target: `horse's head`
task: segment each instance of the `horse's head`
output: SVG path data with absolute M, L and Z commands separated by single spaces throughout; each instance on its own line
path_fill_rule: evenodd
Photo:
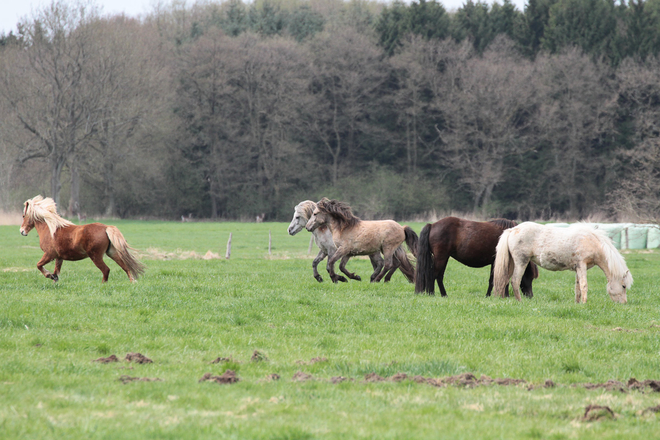
M 316 207 L 316 203 L 309 200 L 307 200 L 298 204 L 294 209 L 294 213 L 293 218 L 288 228 L 288 233 L 293 236 L 302 230 L 305 226 L 312 214 L 315 207 Z
M 611 298 L 614 302 L 623 304 L 627 303 L 627 289 L 629 289 L 632 284 L 633 280 L 629 270 L 627 270 L 622 277 L 612 277 L 612 279 L 608 281 L 607 286 L 607 291 Z
M 308 221 L 305 226 L 308 231 L 312 232 L 319 227 L 328 223 L 329 219 L 328 213 L 320 209 L 317 205 Z
M 33 199 L 24 202 L 23 218 L 22 223 L 20 230 L 21 235 L 27 236 L 30 231 L 35 227 L 35 223 L 33 215 L 31 213 L 31 207 L 30 203 L 33 202 Z

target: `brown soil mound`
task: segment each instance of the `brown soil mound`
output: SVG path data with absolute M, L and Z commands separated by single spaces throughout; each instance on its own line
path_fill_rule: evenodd
M 101 357 L 92 361 L 92 362 L 96 362 L 103 363 L 103 364 L 115 362 L 119 362 L 119 360 L 115 354 L 112 355 L 108 357 Z
M 256 350 L 254 350 L 253 354 L 251 357 L 251 361 L 253 362 L 257 362 L 268 361 L 268 360 L 267 356 L 260 352 Z
M 219 357 L 209 363 L 214 364 L 227 362 L 240 363 L 240 362 L 236 360 L 231 357 Z
M 587 422 L 594 421 L 598 421 L 608 419 L 612 420 L 616 419 L 614 412 L 607 406 L 594 405 L 590 405 L 586 407 L 584 415 L 581 420 Z
M 239 381 L 239 379 L 236 374 L 233 370 L 227 370 L 220 376 L 214 376 L 210 373 L 205 373 L 202 378 L 200 378 L 198 382 L 213 382 L 221 384 L 230 384 L 235 383 Z
M 137 377 L 133 377 L 126 375 L 122 375 L 118 380 L 125 384 L 132 382 L 140 381 L 145 382 L 150 382 L 161 381 L 163 380 L 159 378 Z
M 292 380 L 298 382 L 302 382 L 312 380 L 314 379 L 312 375 L 304 372 L 299 371 L 294 374 Z
M 660 405 L 658 405 L 658 406 L 646 408 L 642 413 L 652 412 L 656 413 L 660 412 Z
M 153 363 L 153 361 L 140 353 L 134 352 L 136 353 L 132 352 L 127 354 L 125 357 L 125 360 L 129 362 L 133 362 L 141 364 L 149 363 Z
M 660 381 L 656 380 L 647 380 L 640 382 L 634 378 L 630 378 L 627 384 L 628 388 L 633 389 L 644 391 L 648 387 L 655 392 L 660 392 Z
M 365 375 L 364 381 L 367 382 L 381 382 L 387 380 L 376 373 L 369 373 Z

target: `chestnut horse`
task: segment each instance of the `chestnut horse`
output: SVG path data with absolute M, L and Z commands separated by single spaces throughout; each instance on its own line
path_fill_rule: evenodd
M 443 281 L 445 270 L 450 257 L 467 266 L 477 268 L 491 265 L 489 281 L 486 296 L 490 296 L 493 288 L 493 282 L 496 247 L 500 236 L 504 230 L 516 226 L 516 222 L 505 219 L 497 219 L 485 222 L 478 222 L 452 217 L 446 217 L 433 224 L 427 224 L 420 233 L 418 245 L 415 292 L 433 294 L 436 279 L 442 296 L 447 296 Z M 526 268 L 522 280 L 522 290 L 527 297 L 533 297 L 532 284 L 533 279 L 538 277 L 538 269 L 534 263 L 530 263 Z
M 416 253 L 418 236 L 409 226 L 403 227 L 393 220 L 375 221 L 364 221 L 354 215 L 349 205 L 339 201 L 323 198 L 317 205 L 306 225 L 306 229 L 310 232 L 321 226 L 327 225 L 331 232 L 334 243 L 337 248 L 335 254 L 328 258 L 327 267 L 328 272 L 333 282 L 338 282 L 338 276 L 334 270 L 334 263 L 346 256 L 363 255 L 371 255 L 378 252 L 383 254 L 384 262 L 383 267 L 376 267 L 371 277 L 371 282 L 379 282 L 384 276 L 387 283 L 398 267 L 410 283 L 415 281 L 414 269 L 401 245 L 405 241 L 412 253 Z
M 107 282 L 110 270 L 103 260 L 104 253 L 116 262 L 127 274 L 131 281 L 135 281 L 144 271 L 144 267 L 131 252 L 130 248 L 120 231 L 114 226 L 110 226 L 99 223 L 93 223 L 82 226 L 78 226 L 58 215 L 55 202 L 50 198 L 44 198 L 40 195 L 28 200 L 24 203 L 23 220 L 20 231 L 23 236 L 27 236 L 32 229 L 36 228 L 44 255 L 38 263 L 37 267 L 45 277 L 57 282 L 63 260 L 76 261 L 89 257 L 103 273 L 103 282 Z M 55 259 L 55 267 L 52 274 L 46 270 L 43 266 Z

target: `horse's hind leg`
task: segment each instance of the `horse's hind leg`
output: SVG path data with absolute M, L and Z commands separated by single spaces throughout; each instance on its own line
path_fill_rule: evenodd
M 525 270 L 529 262 L 529 260 L 525 261 L 515 261 L 515 264 L 513 274 L 511 278 L 511 284 L 513 291 L 516 300 L 521 301 L 520 288 L 522 277 Z
M 369 256 L 373 268 L 373 272 L 370 279 L 371 282 L 375 282 L 375 280 L 382 270 L 384 265 L 384 261 L 379 251 L 375 253 L 370 255 Z
M 54 281 L 58 281 L 59 277 L 58 277 L 61 270 L 62 262 L 63 264 L 63 259 L 61 258 L 56 258 L 55 268 L 54 269 L 53 273 L 52 278 Z
M 341 272 L 348 276 L 349 278 L 354 280 L 361 281 L 361 277 L 351 272 L 346 269 L 346 265 L 349 259 L 350 259 L 350 255 L 346 255 L 341 259 L 339 267 Z
M 587 294 L 588 290 L 587 279 L 587 268 L 585 262 L 580 262 L 576 269 L 576 303 L 587 303 Z
M 534 278 L 534 270 L 531 263 L 529 263 L 526 268 L 522 278 L 521 285 L 521 289 L 523 294 L 528 298 L 533 298 L 533 292 L 532 285 Z
M 105 263 L 103 259 L 103 253 L 94 252 L 88 254 L 90 258 L 96 266 L 100 269 L 103 274 L 103 282 L 107 282 L 109 276 L 110 270 L 108 266 Z M 107 254 L 123 268 L 129 276 L 129 279 L 133 279 L 132 278 L 126 267 L 122 267 L 123 263 L 119 263 L 118 259 L 109 253 Z
M 440 255 L 434 258 L 434 262 L 435 268 L 436 280 L 440 290 L 442 298 L 448 296 L 443 282 L 444 275 L 448 261 L 448 256 Z
M 398 259 L 395 254 L 393 257 L 393 265 L 391 269 L 387 272 L 384 278 L 384 282 L 388 282 L 392 279 L 391 278 L 397 269 L 401 267 L 401 263 Z

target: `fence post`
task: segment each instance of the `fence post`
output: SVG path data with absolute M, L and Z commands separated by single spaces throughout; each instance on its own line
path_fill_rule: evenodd
M 228 259 L 230 259 L 231 250 L 232 234 L 230 231 L 228 242 L 227 243 L 226 254 L 225 258 Z

